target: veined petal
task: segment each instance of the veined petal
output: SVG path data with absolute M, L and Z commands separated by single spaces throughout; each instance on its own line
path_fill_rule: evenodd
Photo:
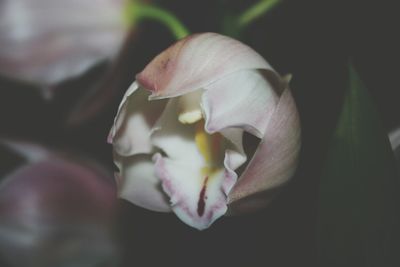
M 163 52 L 150 62 L 142 72 L 137 75 L 137 79 L 140 84 L 153 92 L 151 98 L 163 98 L 181 95 L 197 89 L 202 88 L 214 81 L 226 75 L 240 70 L 251 69 L 261 69 L 272 70 L 272 68 L 261 56 L 248 46 L 238 41 L 228 37 L 214 33 L 203 33 L 189 36 L 179 41 Z
M 202 96 L 202 106 L 206 119 L 206 130 L 211 133 L 230 127 L 237 127 L 245 130 L 260 138 L 264 135 L 265 130 L 269 120 L 278 102 L 279 98 L 272 85 L 260 71 L 250 70 L 242 70 L 228 76 L 205 87 L 206 92 Z
M 232 187 L 236 180 L 236 175 L 229 167 L 233 168 L 240 164 L 240 158 L 236 156 L 235 149 L 227 150 L 224 161 L 224 154 L 215 160 L 212 170 L 207 170 L 208 162 L 203 156 L 197 145 L 195 140 L 196 130 L 194 125 L 181 124 L 178 120 L 178 99 L 170 99 L 163 114 L 154 129 L 152 136 L 153 145 L 165 152 L 166 156 L 164 156 L 159 153 L 154 156 L 156 173 L 162 182 L 162 186 L 164 190 L 170 198 L 171 208 L 179 218 L 187 224 L 200 230 L 209 227 L 214 221 L 225 213 L 227 209 L 227 194 Z
M 150 139 L 150 131 L 164 108 L 166 103 L 162 100 L 148 102 L 149 93 L 145 90 L 139 87 L 135 81 L 128 90 L 123 98 L 114 121 L 114 124 L 109 135 L 108 141 L 114 145 L 114 150 L 120 155 L 125 156 L 129 156 L 140 153 L 150 153 L 152 150 L 152 145 Z
M 118 182 L 118 187 L 119 197 L 127 200 L 141 207 L 154 211 L 167 212 L 171 211 L 171 209 L 167 196 L 162 189 L 160 180 L 155 174 L 154 164 L 151 159 L 151 156 L 145 155 L 139 155 L 128 157 L 119 157 L 115 155 L 115 160 L 119 162 L 117 164 L 120 168 L 121 172 L 115 174 Z
M 294 101 L 289 89 L 285 89 L 269 122 L 265 133 L 253 158 L 233 188 L 229 195 L 229 207 L 236 213 L 241 213 L 246 211 L 240 208 L 246 206 L 246 202 L 253 195 L 258 195 L 262 197 L 262 193 L 276 188 L 288 181 L 296 169 L 301 140 L 300 139 L 300 129 L 299 118 Z

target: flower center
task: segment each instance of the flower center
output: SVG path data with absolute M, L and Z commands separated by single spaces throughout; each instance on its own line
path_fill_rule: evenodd
M 202 119 L 195 123 L 195 140 L 196 146 L 198 150 L 202 156 L 204 160 L 204 165 L 201 169 L 201 175 L 203 179 L 201 190 L 199 193 L 197 207 L 197 212 L 200 217 L 203 216 L 205 210 L 207 195 L 207 187 L 210 185 L 208 184 L 213 182 L 214 178 L 217 177 L 222 168 L 223 151 L 224 151 L 223 144 L 224 146 L 223 137 L 218 133 L 211 135 L 205 132 L 204 127 L 204 120 Z
M 202 93 L 201 89 L 184 95 L 179 98 L 179 107 L 178 120 L 183 124 L 194 124 L 195 130 L 195 142 L 198 150 L 204 159 L 205 165 L 202 169 L 202 175 L 208 177 L 207 179 L 216 171 L 221 168 L 223 159 L 224 147 L 223 137 L 221 134 L 217 133 L 211 135 L 206 132 L 204 128 L 204 120 L 200 105 Z
M 208 195 L 210 194 L 209 186 L 216 183 L 215 178 L 221 176 L 221 172 L 223 169 L 223 165 L 225 146 L 224 138 L 220 133 L 210 134 L 205 131 L 205 122 L 200 105 L 202 91 L 198 90 L 192 93 L 184 95 L 179 98 L 178 117 L 179 122 L 186 125 L 193 125 L 195 130 L 194 139 L 197 149 L 203 159 L 204 165 L 200 168 L 201 181 L 200 179 L 201 186 L 198 193 L 197 210 L 197 214 L 201 217 L 204 215 L 207 204 Z
M 195 142 L 197 147 L 205 162 L 205 166 L 202 169 L 202 175 L 213 175 L 211 174 L 221 167 L 221 161 L 223 157 L 222 152 L 223 154 L 223 138 L 220 134 L 216 133 L 211 135 L 205 132 L 204 127 L 204 120 L 201 120 L 195 123 Z

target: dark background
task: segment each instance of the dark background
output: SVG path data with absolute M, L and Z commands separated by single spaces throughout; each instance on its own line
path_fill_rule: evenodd
M 200 232 L 185 225 L 173 215 L 156 213 L 139 208 L 125 201 L 120 201 L 116 234 L 122 249 L 123 266 L 286 266 L 316 266 L 317 256 L 316 233 L 318 182 L 330 137 L 335 126 L 347 80 L 347 67 L 350 61 L 355 65 L 375 101 L 384 126 L 389 131 L 400 124 L 400 110 L 397 79 L 399 70 L 396 37 L 400 33 L 393 1 L 334 1 L 288 0 L 252 24 L 244 34 L 242 40 L 264 56 L 275 69 L 282 74 L 293 73 L 291 86 L 301 115 L 303 142 L 300 164 L 294 179 L 271 204 L 268 208 L 255 214 L 239 217 L 226 217 L 218 220 L 207 230 Z M 52 102 L 42 100 L 37 90 L 28 85 L 13 81 L 4 77 L 0 81 L 0 136 L 10 137 L 33 141 L 58 149 L 77 151 L 95 159 L 108 168 L 112 168 L 111 148 L 105 141 L 119 102 L 125 90 L 148 61 L 168 46 L 174 41 L 167 29 L 155 22 L 145 22 L 133 33 L 131 42 L 124 50 L 114 75 L 110 76 L 107 64 L 101 64 L 81 77 L 64 83 L 58 87 Z M 255 1 L 195 1 L 173 0 L 169 1 L 159 1 L 160 5 L 174 12 L 188 27 L 192 32 L 220 31 L 222 16 L 227 13 L 236 14 Z M 90 107 L 94 101 L 106 103 L 81 123 L 71 123 L 71 116 L 80 102 L 85 101 L 83 106 Z M 1 149 L 0 176 L 20 164 L 19 159 Z M 102 78 L 105 85 L 98 87 L 96 83 Z

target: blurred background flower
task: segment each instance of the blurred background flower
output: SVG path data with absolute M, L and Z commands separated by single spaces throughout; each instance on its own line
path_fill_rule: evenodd
M 130 26 L 124 12 L 127 0 L 73 0 L 69 1 L 49 0 L 1 0 L 0 5 L 0 73 L 21 80 L 34 83 L 45 89 L 44 93 L 51 94 L 51 88 L 58 83 L 70 78 L 80 75 L 95 65 L 102 61 L 113 59 L 119 51 L 127 35 Z
M 26 162 L 19 167 L 9 172 L 0 182 L 0 261 L 3 266 L 31 267 L 78 266 L 86 267 L 97 266 L 116 266 L 118 259 L 118 251 L 114 236 L 113 227 L 116 206 L 115 195 L 115 186 L 112 177 L 100 167 L 72 155 L 62 156 L 33 144 L 7 141 L 6 146 L 14 153 L 25 158 Z

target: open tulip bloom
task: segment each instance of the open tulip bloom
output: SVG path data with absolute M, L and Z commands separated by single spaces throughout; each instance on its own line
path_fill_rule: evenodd
M 229 214 L 238 214 L 264 207 L 273 191 L 288 181 L 295 171 L 300 147 L 300 129 L 298 113 L 288 86 L 288 79 L 281 78 L 261 56 L 249 47 L 238 41 L 215 33 L 204 33 L 189 36 L 177 42 L 155 58 L 136 76 L 137 80 L 130 86 L 122 100 L 109 137 L 114 149 L 114 159 L 119 171 L 116 176 L 119 186 L 119 196 L 137 205 L 154 211 L 173 212 L 185 223 L 198 229 L 205 229 L 229 210 Z M 246 155 L 242 140 L 245 131 L 261 140 L 253 154 Z M 240 175 L 234 171 L 246 163 L 246 167 Z

